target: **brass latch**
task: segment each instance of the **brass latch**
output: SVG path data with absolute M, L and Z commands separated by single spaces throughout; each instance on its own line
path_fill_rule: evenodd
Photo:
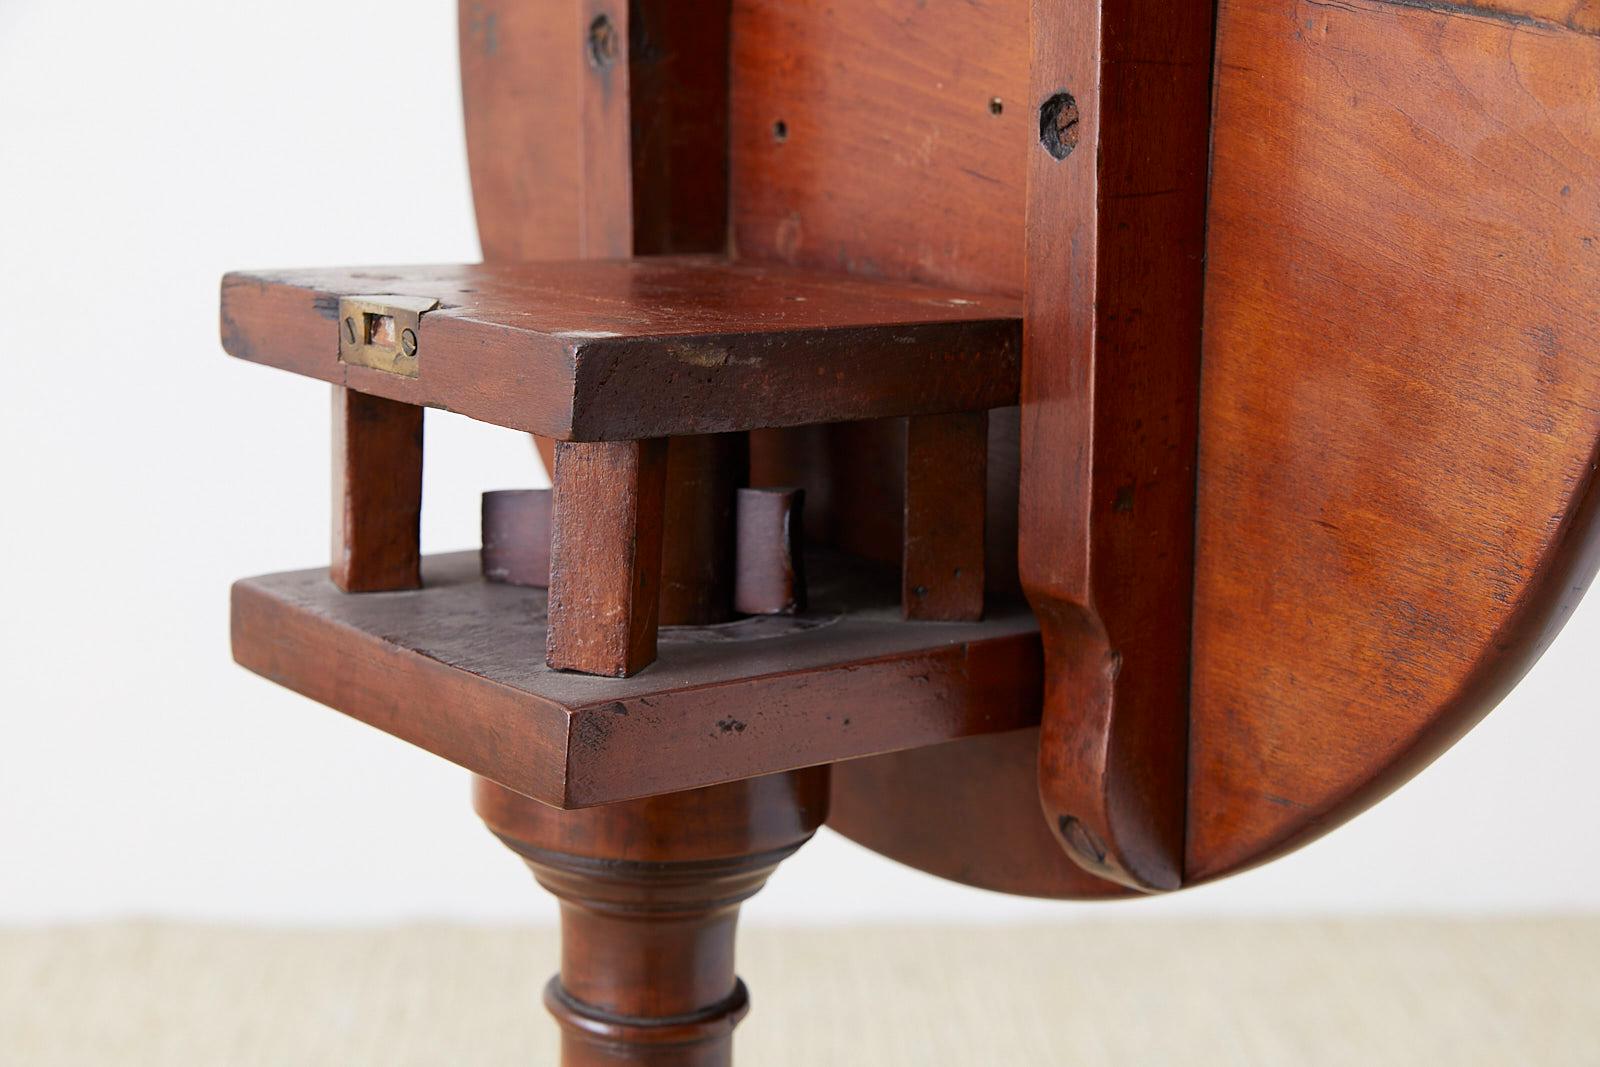
M 339 301 L 339 360 L 344 363 L 413 378 L 418 377 L 420 321 L 423 314 L 438 307 L 440 302 L 434 299 L 392 295 L 344 296 Z

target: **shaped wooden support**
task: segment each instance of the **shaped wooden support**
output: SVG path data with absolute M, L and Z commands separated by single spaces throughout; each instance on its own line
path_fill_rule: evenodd
M 423 450 L 423 409 L 412 405 L 337 387 L 333 390 L 333 514 L 331 580 L 345 592 L 369 592 L 418 588 L 420 581 L 419 533 Z
M 1046 660 L 1046 696 L 1040 744 L 1039 785 L 1046 816 L 1071 858 L 1098 875 L 1144 891 L 1177 889 L 1183 874 L 1191 599 L 1193 588 L 1195 474 L 1213 7 L 1208 0 L 1105 0 L 1088 7 L 1033 0 L 1031 83 L 1039 133 L 1029 164 L 1018 560 L 1023 586 L 1040 620 Z
M 665 440 L 557 444 L 555 456 L 553 526 L 546 663 L 552 668 L 621 678 L 639 672 L 655 659 L 659 604 L 666 454 Z

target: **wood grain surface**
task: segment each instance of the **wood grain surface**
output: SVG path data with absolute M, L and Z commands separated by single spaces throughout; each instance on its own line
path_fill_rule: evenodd
M 1028 10 L 1025 0 L 996 0 L 981 4 L 943 0 L 873 0 L 844 4 L 817 4 L 799 0 L 734 0 L 732 46 L 731 207 L 735 245 L 741 256 L 878 277 L 912 280 L 1017 296 L 1022 290 L 1026 131 L 1033 122 L 1027 87 Z
M 909 619 L 955 621 L 981 619 L 985 592 L 985 514 L 988 442 L 987 412 L 914 417 L 906 420 L 903 550 L 901 563 L 903 615 Z
M 1004 298 L 703 257 L 645 257 L 640 259 L 229 274 L 223 281 L 223 341 L 230 354 L 405 402 L 444 408 L 500 425 L 572 440 L 636 439 L 896 415 L 984 409 L 1015 402 L 1021 333 L 1017 303 Z M 339 362 L 334 310 L 339 294 L 425 295 L 445 305 L 421 317 L 418 377 L 411 378 Z
M 1335 826 L 1416 772 L 1490 709 L 1546 646 L 1591 579 L 1596 565 L 1595 478 L 1600 426 L 1600 38 L 1507 14 L 1441 11 L 1355 1 L 1337 4 L 1226 0 L 1222 9 L 1209 252 L 1188 843 L 1190 878 L 1203 880 L 1274 856 Z
M 546 617 L 544 591 L 483 581 L 476 551 L 424 558 L 421 590 L 362 597 L 341 594 L 319 569 L 248 579 L 234 586 L 232 625 L 234 658 L 257 673 L 524 794 L 564 808 L 602 804 L 1037 724 L 1039 700 L 1039 648 L 1035 622 L 1020 601 L 993 603 L 980 623 L 904 623 L 901 618 L 895 571 L 821 552 L 807 560 L 811 607 L 806 616 L 760 616 L 718 626 L 661 628 L 656 663 L 633 678 L 611 679 L 551 670 L 542 662 Z
M 1046 703 L 1042 722 L 1039 777 L 1044 812 L 1070 855 L 1095 873 L 1145 890 L 1176 889 L 1182 882 L 1190 619 L 1212 21 L 1211 0 L 1107 0 L 1092 11 L 1036 0 L 1032 20 L 1032 86 L 1040 139 L 1030 152 L 1018 548 L 1022 584 L 1040 620 L 1046 655 Z
M 330 579 L 345 592 L 369 592 L 416 588 L 420 583 L 420 520 L 423 454 L 423 410 L 417 407 L 335 386 L 332 398 L 332 533 Z
M 555 453 L 546 662 L 552 669 L 615 677 L 634 675 L 655 660 L 661 585 L 661 563 L 667 442 L 656 439 L 646 441 L 559 443 Z
M 809 839 L 825 818 L 829 796 L 827 767 L 812 768 L 580 811 L 557 811 L 480 778 L 475 781 L 474 806 L 493 833 L 524 860 L 539 882 L 561 900 L 562 956 L 560 973 L 546 986 L 545 1003 L 562 1025 L 562 1067 L 615 1067 L 623 1063 L 663 1067 L 729 1067 L 732 1031 L 749 1008 L 749 995 L 734 969 L 735 932 L 740 904 L 760 889 L 774 868 Z

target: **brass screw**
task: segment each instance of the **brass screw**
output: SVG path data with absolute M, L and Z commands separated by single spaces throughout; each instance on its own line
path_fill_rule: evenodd
M 357 328 L 353 317 L 347 317 L 344 321 L 345 331 L 348 339 L 351 344 L 357 343 Z
M 407 357 L 415 356 L 418 348 L 417 338 L 415 332 L 411 329 L 407 328 L 402 331 L 401 340 L 402 350 Z

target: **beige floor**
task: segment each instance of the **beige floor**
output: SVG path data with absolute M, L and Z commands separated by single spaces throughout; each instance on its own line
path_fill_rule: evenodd
M 1012 1065 L 1545 1065 L 1600 1064 L 1600 919 L 1473 923 L 1119 924 L 1015 928 L 890 928 L 744 932 L 741 964 L 756 1004 L 737 1040 L 740 1067 Z M 69 1065 L 553 1065 L 556 1035 L 539 1005 L 539 989 L 554 964 L 551 932 L 431 926 L 369 931 L 292 932 L 150 924 L 0 931 L 0 1064 L 10 1067 Z

